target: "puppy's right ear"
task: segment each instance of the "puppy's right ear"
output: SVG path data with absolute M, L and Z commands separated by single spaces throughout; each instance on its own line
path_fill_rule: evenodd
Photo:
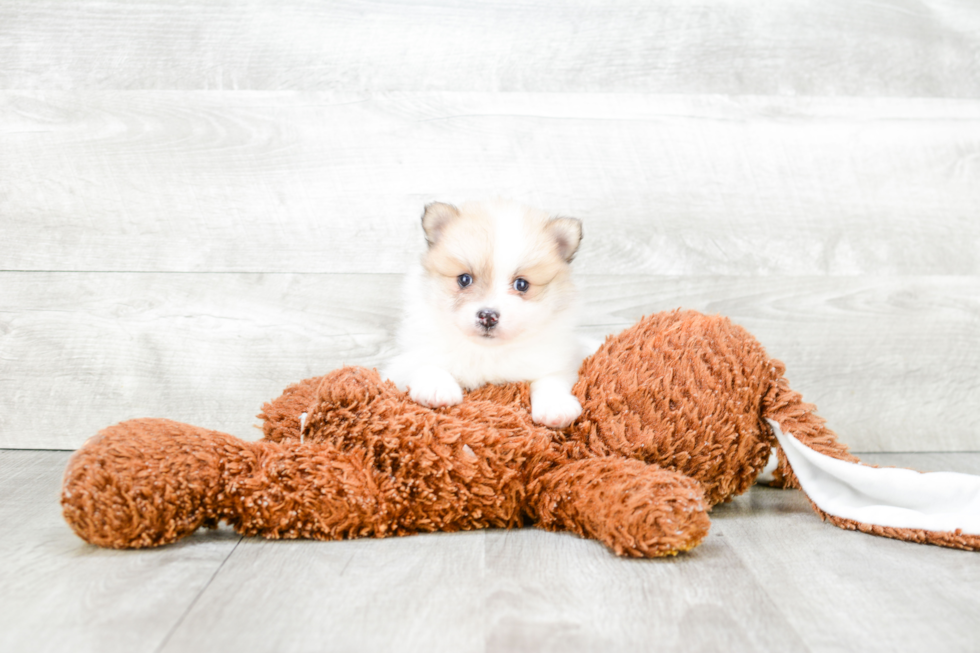
M 449 204 L 438 202 L 434 202 L 426 205 L 422 218 L 422 225 L 429 248 L 436 243 L 447 226 L 453 221 L 458 218 L 460 214 L 458 209 L 454 206 Z

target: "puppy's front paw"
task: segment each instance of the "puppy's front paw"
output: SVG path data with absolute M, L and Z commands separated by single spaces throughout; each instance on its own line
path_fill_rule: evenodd
M 534 422 L 546 426 L 556 428 L 564 428 L 571 424 L 578 418 L 582 411 L 581 405 L 574 395 L 567 393 L 550 393 L 541 393 L 532 397 L 532 418 Z
M 432 408 L 436 408 L 455 405 L 462 402 L 463 395 L 461 387 L 453 377 L 446 371 L 436 368 L 431 368 L 418 371 L 411 380 L 409 387 L 409 395 L 413 400 L 422 405 Z

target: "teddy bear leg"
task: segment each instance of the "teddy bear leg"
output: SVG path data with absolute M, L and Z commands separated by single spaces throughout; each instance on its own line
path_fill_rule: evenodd
M 63 515 L 76 534 L 89 543 L 111 548 L 146 548 L 172 543 L 203 527 L 214 527 L 224 520 L 242 535 L 260 535 L 272 538 L 307 538 L 327 539 L 390 534 L 390 520 L 383 510 L 386 504 L 369 467 L 360 455 L 339 451 L 329 444 L 283 445 L 272 442 L 247 442 L 226 434 L 163 419 L 132 420 L 102 430 L 71 457 L 62 484 Z
M 635 460 L 612 456 L 577 461 L 563 465 L 544 474 L 529 486 L 529 512 L 541 528 L 554 531 L 565 530 L 603 542 L 619 555 L 639 557 L 657 557 L 671 555 L 694 548 L 706 536 L 710 526 L 701 486 L 689 477 Z
M 75 532 L 87 542 L 109 548 L 142 548 L 171 543 L 195 531 L 200 526 L 217 526 L 216 498 L 219 492 L 222 462 L 228 447 L 234 447 L 235 438 L 167 420 L 141 419 L 125 422 L 105 429 L 85 443 L 70 459 L 63 480 L 61 500 L 65 519 Z

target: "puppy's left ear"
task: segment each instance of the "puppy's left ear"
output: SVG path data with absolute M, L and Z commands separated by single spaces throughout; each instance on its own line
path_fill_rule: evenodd
M 575 218 L 559 217 L 548 220 L 547 227 L 557 243 L 559 255 L 567 262 L 571 262 L 578 249 L 583 236 L 582 224 L 580 220 Z

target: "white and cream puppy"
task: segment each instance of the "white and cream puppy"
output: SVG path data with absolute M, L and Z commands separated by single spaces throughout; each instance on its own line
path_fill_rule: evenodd
M 574 332 L 577 314 L 577 294 L 570 276 L 570 263 L 583 237 L 580 220 L 554 216 L 506 200 L 455 205 L 433 203 L 425 207 L 422 224 L 428 246 L 419 268 L 409 275 L 406 285 L 404 313 L 398 336 L 399 352 L 382 373 L 419 403 L 433 408 L 460 404 L 464 392 L 488 383 L 530 381 L 533 421 L 547 426 L 564 428 L 581 414 L 581 406 L 571 391 L 586 350 Z

